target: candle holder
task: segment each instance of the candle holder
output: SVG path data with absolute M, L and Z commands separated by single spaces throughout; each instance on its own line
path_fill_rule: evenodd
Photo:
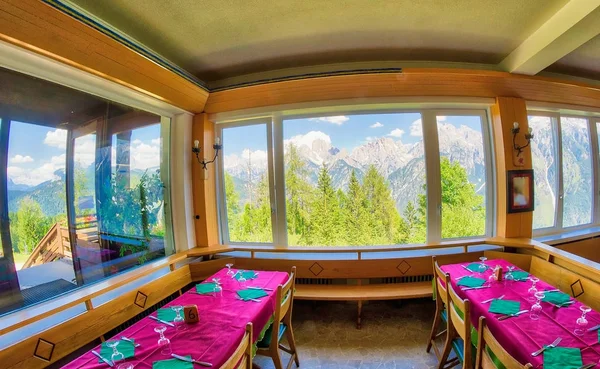
M 209 161 L 207 161 L 204 159 L 201 160 L 199 156 L 200 154 L 201 149 L 199 145 L 199 140 L 195 140 L 194 143 L 192 150 L 196 157 L 198 162 L 203 166 L 203 169 L 208 170 L 207 165 L 214 162 L 216 159 L 220 150 L 222 149 L 222 145 L 220 143 L 220 138 L 216 136 L 215 140 L 215 144 L 213 144 L 213 148 L 215 151 L 213 159 Z
M 516 157 L 517 161 L 516 165 L 523 166 L 523 161 L 522 154 L 524 149 L 529 146 L 531 141 L 535 137 L 530 126 L 527 131 L 529 132 L 525 133 L 526 144 L 521 146 L 516 143 L 516 138 L 518 133 L 520 133 L 519 123 L 514 121 L 513 127 L 511 131 L 513 135 L 513 148 L 517 153 Z

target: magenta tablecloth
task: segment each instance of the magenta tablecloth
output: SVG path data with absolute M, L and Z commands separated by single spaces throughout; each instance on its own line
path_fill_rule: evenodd
M 180 332 L 169 326 L 164 335 L 170 339 L 173 353 L 181 355 L 191 355 L 195 359 L 212 363 L 214 368 L 219 368 L 231 355 L 243 337 L 247 322 L 253 322 L 253 337 L 255 341 L 271 318 L 275 310 L 275 297 L 277 285 L 284 284 L 288 277 L 288 273 L 259 271 L 256 279 L 246 281 L 244 286 L 267 287 L 274 291 L 266 291 L 270 296 L 261 299 L 260 303 L 252 301 L 242 301 L 237 298 L 236 290 L 243 289 L 239 282 L 226 275 L 227 271 L 223 269 L 207 280 L 208 283 L 213 278 L 219 278 L 223 288 L 223 297 L 196 294 L 193 288 L 165 306 L 197 304 L 200 320 L 197 324 L 187 325 L 188 329 Z M 171 359 L 171 356 L 162 356 L 157 346 L 158 334 L 154 330 L 160 323 L 147 317 L 118 334 L 114 338 L 125 336 L 134 340 L 142 346 L 136 348 L 135 357 L 124 361 L 133 363 L 136 369 L 151 369 L 154 361 Z M 89 352 L 62 368 L 108 368 L 107 364 L 99 364 L 96 356 Z M 93 348 L 99 352 L 100 346 Z M 152 315 L 157 316 L 155 311 Z
M 550 345 L 557 337 L 563 337 L 559 347 L 569 347 L 580 348 L 582 352 L 583 363 L 598 363 L 600 359 L 600 348 L 597 331 L 588 332 L 582 337 L 575 336 L 573 332 L 576 327 L 576 320 L 582 315 L 579 308 L 582 304 L 578 301 L 569 307 L 559 308 L 542 301 L 542 312 L 539 320 L 531 320 L 528 313 L 501 321 L 495 318 L 499 315 L 488 312 L 490 303 L 482 304 L 485 300 L 503 295 L 505 300 L 520 301 L 520 310 L 530 309 L 533 304 L 527 300 L 528 296 L 528 291 L 532 284 L 529 280 L 522 282 L 514 282 L 507 284 L 495 282 L 490 288 L 464 291 L 457 284 L 457 278 L 467 274 L 486 279 L 492 272 L 490 267 L 485 273 L 472 273 L 464 269 L 462 265 L 468 265 L 469 263 L 445 265 L 440 268 L 450 275 L 451 283 L 461 298 L 468 298 L 471 303 L 471 321 L 476 329 L 478 325 L 478 318 L 482 315 L 486 317 L 490 330 L 507 351 L 516 359 L 523 364 L 530 363 L 536 368 L 543 368 L 543 354 L 532 358 L 531 353 L 538 350 L 544 345 Z M 588 328 L 600 324 L 600 314 L 594 310 L 587 314 Z M 504 260 L 487 260 L 486 265 L 493 267 L 500 265 L 505 272 L 512 264 Z M 549 290 L 555 288 L 542 280 L 537 283 L 537 290 Z

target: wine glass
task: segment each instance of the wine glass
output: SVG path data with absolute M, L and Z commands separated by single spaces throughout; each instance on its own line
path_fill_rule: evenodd
M 214 284 L 214 292 L 215 296 L 219 295 L 222 296 L 223 292 L 222 294 L 223 289 L 218 278 L 213 278 L 212 280 Z
M 170 344 L 170 340 L 164 336 L 164 331 L 168 328 L 164 325 L 160 325 L 154 328 L 155 332 L 159 333 L 160 337 L 157 343 L 160 348 L 162 348 L 161 350 L 161 354 L 164 355 L 168 355 L 170 356 L 172 352 L 171 349 Z
M 484 272 L 487 270 L 487 267 L 485 263 L 487 261 L 487 257 L 486 257 L 483 256 L 478 259 L 481 261 L 479 267 L 479 272 L 483 273 Z
M 176 315 L 175 319 L 173 321 L 177 328 L 177 330 L 186 330 L 187 328 L 184 319 L 181 315 L 181 311 L 183 308 L 183 306 L 172 306 L 171 308 L 174 312 L 175 310 Z
M 578 328 L 574 329 L 574 334 L 578 336 L 583 336 L 585 332 L 585 330 L 588 324 L 588 320 L 586 318 L 586 314 L 590 312 L 592 309 L 588 306 L 584 305 L 580 306 L 580 311 L 581 309 L 582 313 L 581 317 L 577 319 L 576 323 Z
M 247 281 L 247 280 L 243 274 L 244 273 L 240 273 L 237 279 L 239 283 L 244 288 Z
M 490 286 L 495 282 L 499 279 L 498 278 L 496 274 L 496 271 L 501 267 L 497 265 L 493 270 L 493 271 L 488 278 L 488 282 Z
M 118 340 L 111 340 L 106 342 L 107 346 L 113 349 L 113 352 L 111 357 L 111 361 L 116 362 L 114 361 L 123 360 L 124 358 L 124 354 L 118 351 L 117 347 L 120 341 Z
M 131 363 L 122 363 L 117 366 L 117 369 L 134 369 L 134 365 Z
M 233 277 L 234 273 L 232 269 L 230 269 L 234 266 L 233 265 L 232 263 L 227 263 L 229 264 L 226 264 L 227 269 L 228 267 L 227 275 Z
M 541 301 L 544 297 L 545 295 L 543 291 L 536 291 L 534 295 L 536 302 L 531 308 L 530 313 L 530 319 L 534 320 L 538 320 L 540 316 L 539 315 L 539 314 L 542 310 Z
M 536 299 L 535 295 L 538 291 L 536 287 L 536 283 L 540 280 L 538 279 L 540 278 L 532 277 L 530 279 L 532 282 L 532 287 L 528 290 L 529 298 L 528 296 L 528 301 L 532 302 L 536 301 Z
M 516 266 L 508 266 L 507 268 L 507 272 L 504 277 L 505 285 L 509 285 L 513 283 L 511 282 L 514 282 L 514 278 L 513 274 L 515 267 Z

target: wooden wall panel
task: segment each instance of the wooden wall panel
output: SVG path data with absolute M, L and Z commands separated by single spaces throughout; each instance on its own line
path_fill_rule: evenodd
M 206 90 L 162 67 L 107 36 L 64 13 L 38 0 L 1 0 L 0 13 L 0 40 L 5 41 L 96 75 L 149 95 L 191 112 L 202 112 L 209 93 Z
M 557 248 L 574 254 L 585 258 L 592 261 L 600 263 L 600 238 L 593 238 L 567 243 L 554 246 Z
M 420 68 L 405 68 L 402 73 L 368 74 L 324 77 L 269 83 L 210 93 L 204 112 L 214 113 L 259 107 L 342 99 L 360 99 L 378 97 L 422 96 L 479 97 L 495 98 L 499 96 L 517 97 L 527 100 L 595 107 L 600 107 L 600 87 L 580 83 L 534 76 L 519 75 L 502 72 L 475 70 Z
M 519 268 L 525 271 L 529 271 L 531 266 L 531 262 L 532 256 L 528 255 L 495 251 L 485 251 L 484 254 L 489 260 L 496 259 L 503 259 L 508 261 L 515 265 Z
M 0 352 L 0 360 L 3 368 L 12 369 L 27 369 L 44 368 L 50 363 L 33 356 L 34 351 L 39 337 L 55 344 L 51 362 L 55 361 L 96 339 L 101 335 L 111 330 L 145 310 L 134 304 L 137 291 L 130 291 L 94 309 L 36 335 L 30 337 L 5 349 Z M 149 308 L 191 282 L 190 271 L 187 266 L 176 270 L 159 279 L 149 283 L 140 288 L 140 291 L 147 295 L 146 307 Z

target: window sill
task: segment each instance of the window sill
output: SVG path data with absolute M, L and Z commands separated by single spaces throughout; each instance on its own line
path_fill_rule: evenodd
M 536 237 L 535 236 L 534 240 L 553 246 L 595 237 L 600 236 L 600 226 L 594 226 L 588 228 L 568 231 L 555 234 L 548 235 Z

